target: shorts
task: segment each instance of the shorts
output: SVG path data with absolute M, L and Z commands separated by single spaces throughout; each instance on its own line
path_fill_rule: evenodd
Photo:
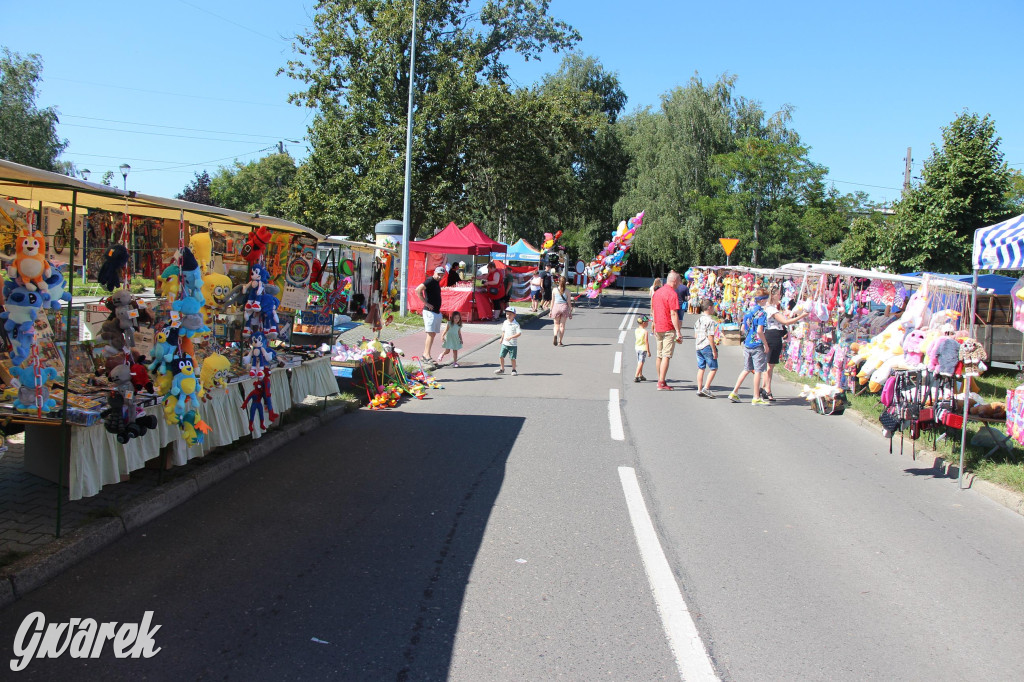
M 424 328 L 427 333 L 440 333 L 443 319 L 443 315 L 439 312 L 428 311 L 424 309 L 422 313 L 424 324 Z
M 657 343 L 657 357 L 662 358 L 672 358 L 676 342 L 675 331 L 668 331 L 666 332 L 654 332 Z
M 705 369 L 716 370 L 718 369 L 718 360 L 714 357 L 712 347 L 709 345 L 696 350 L 697 369 L 701 370 Z
M 774 365 L 779 363 L 783 347 L 783 338 L 784 332 L 781 330 L 766 330 L 765 335 L 768 346 L 767 364 Z
M 552 299 L 552 294 L 551 290 L 544 290 L 542 294 L 542 300 L 546 302 L 551 301 Z
M 542 299 L 542 294 L 541 290 L 537 290 L 535 291 L 531 291 L 531 296 L 532 300 L 538 301 Z
M 512 360 L 516 360 L 518 347 L 516 346 L 504 345 L 504 343 L 501 347 L 499 358 L 503 358 L 508 357 Z
M 752 348 L 744 347 L 744 370 L 758 373 L 766 371 L 767 367 L 767 358 L 763 346 L 759 346 Z
M 646 350 L 636 350 L 638 364 L 643 364 L 647 358 L 647 354 Z

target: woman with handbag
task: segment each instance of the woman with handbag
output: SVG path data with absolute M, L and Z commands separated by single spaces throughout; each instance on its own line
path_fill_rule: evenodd
M 764 332 L 768 347 L 767 369 L 761 390 L 760 399 L 775 402 L 772 392 L 772 382 L 774 366 L 779 363 L 783 347 L 783 338 L 786 333 L 786 328 L 808 316 L 808 312 L 783 311 L 781 307 L 782 285 L 777 283 L 771 285 L 769 292 L 769 299 L 764 308 L 767 319 Z

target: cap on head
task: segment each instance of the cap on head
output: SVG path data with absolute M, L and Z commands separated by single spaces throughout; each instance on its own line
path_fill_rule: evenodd
M 517 312 L 515 308 L 511 306 L 504 308 L 504 313 L 509 313 L 516 314 Z
M 637 319 L 637 324 L 641 324 L 645 323 L 649 321 L 649 317 L 646 315 L 640 315 Z
M 439 266 L 435 268 L 434 273 L 435 274 L 445 274 L 446 271 L 444 267 L 440 266 Z

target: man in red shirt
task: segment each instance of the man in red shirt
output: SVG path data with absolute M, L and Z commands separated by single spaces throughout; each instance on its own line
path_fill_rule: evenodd
M 665 382 L 670 360 L 673 354 L 675 344 L 682 341 L 679 316 L 679 304 L 676 289 L 680 282 L 680 274 L 673 270 L 669 274 L 664 285 L 655 292 L 651 298 L 652 312 L 654 320 L 654 332 L 657 342 L 656 366 L 658 374 L 657 390 L 675 390 Z

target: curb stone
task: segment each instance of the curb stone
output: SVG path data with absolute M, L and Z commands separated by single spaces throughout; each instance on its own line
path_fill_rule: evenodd
M 1024 495 L 994 483 L 978 478 L 973 472 L 964 472 L 963 483 L 963 490 L 974 490 L 1020 515 L 1024 516 Z M 935 450 L 918 448 L 912 457 L 919 459 L 923 457 L 933 457 L 932 468 L 936 470 L 936 475 L 956 480 L 959 475 L 959 466 L 946 461 L 945 456 Z M 879 424 L 849 407 L 842 415 L 857 425 L 872 432 L 877 436 L 881 436 Z M 800 387 L 804 385 L 777 374 L 776 378 L 782 379 L 793 386 Z
M 4 569 L 15 599 L 19 598 L 47 582 L 58 575 L 126 534 L 125 526 L 121 518 L 113 517 L 97 520 L 45 546 L 38 552 L 17 561 Z
M 0 611 L 96 552 L 173 508 L 233 473 L 306 433 L 358 408 L 358 404 L 346 403 L 340 406 L 333 406 L 324 412 L 274 430 L 253 442 L 244 450 L 229 454 L 211 463 L 209 467 L 164 484 L 130 502 L 114 517 L 98 519 L 44 546 L 39 550 L 0 569 Z

